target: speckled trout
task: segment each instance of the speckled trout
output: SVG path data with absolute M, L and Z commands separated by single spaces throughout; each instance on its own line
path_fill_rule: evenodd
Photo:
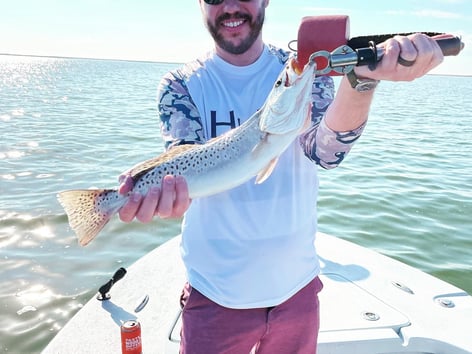
M 295 139 L 299 135 L 311 125 L 312 85 L 315 75 L 315 61 L 308 62 L 300 73 L 296 68 L 296 58 L 291 58 L 280 74 L 262 108 L 240 126 L 227 132 L 200 145 L 183 145 L 174 147 L 155 158 L 142 162 L 128 171 L 134 182 L 134 188 L 127 194 L 119 194 L 117 189 L 92 189 L 63 191 L 58 194 L 58 199 L 68 215 L 69 225 L 75 232 L 81 245 L 86 245 L 93 240 L 111 218 L 129 199 L 131 193 L 137 191 L 145 195 L 151 186 L 159 186 L 164 176 L 170 174 L 184 176 L 188 185 L 190 199 L 198 198 L 218 193 L 238 186 L 256 176 L 255 183 L 261 183 L 268 178 L 276 165 L 278 158 Z

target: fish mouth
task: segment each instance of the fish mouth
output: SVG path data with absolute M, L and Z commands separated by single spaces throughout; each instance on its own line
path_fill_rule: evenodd
M 285 87 L 289 87 L 295 85 L 299 81 L 310 78 L 313 79 L 315 75 L 314 70 L 316 63 L 315 61 L 310 61 L 306 64 L 300 73 L 297 67 L 297 63 L 295 58 L 291 58 L 287 68 L 288 69 L 284 71 L 286 76 L 284 81 L 285 83 Z

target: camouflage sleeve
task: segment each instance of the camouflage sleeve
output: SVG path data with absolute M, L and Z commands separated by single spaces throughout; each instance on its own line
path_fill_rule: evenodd
M 343 132 L 332 131 L 325 123 L 323 118 L 329 106 L 334 98 L 334 83 L 331 77 L 324 76 L 316 79 L 313 86 L 312 127 L 300 137 L 300 143 L 307 157 L 323 168 L 328 169 L 337 167 L 343 160 L 361 134 L 365 126 L 365 123 L 355 130 Z
M 176 145 L 189 144 L 200 144 L 205 142 L 205 138 L 203 132 L 203 127 L 200 115 L 189 93 L 184 78 L 179 74 L 179 70 L 169 73 L 163 77 L 158 87 L 157 102 L 158 115 L 160 122 L 162 137 L 165 143 L 165 148 L 168 149 Z

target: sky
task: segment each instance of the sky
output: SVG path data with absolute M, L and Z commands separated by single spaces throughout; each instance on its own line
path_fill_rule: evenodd
M 14 0 L 0 0 L 0 53 L 34 55 L 78 57 L 169 62 L 183 62 L 193 59 L 212 47 L 212 41 L 203 24 L 197 0 Z M 284 48 L 288 48 L 288 42 L 296 38 L 302 17 L 320 15 L 348 15 L 350 20 L 350 36 L 417 31 L 445 32 L 460 36 L 466 47 L 460 55 L 448 58 L 432 73 L 456 75 L 472 75 L 472 0 L 425 0 L 363 1 L 342 0 L 334 1 L 300 0 L 271 0 L 266 12 L 266 21 L 264 31 L 264 41 Z

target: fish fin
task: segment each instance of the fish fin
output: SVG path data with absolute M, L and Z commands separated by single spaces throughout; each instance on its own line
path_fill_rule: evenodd
M 91 242 L 109 221 L 111 217 L 118 209 L 106 210 L 100 206 L 100 202 L 109 197 L 111 192 L 118 194 L 115 190 L 105 189 L 91 189 L 89 190 L 69 190 L 58 193 L 57 198 L 64 209 L 68 217 L 70 228 L 76 233 L 80 245 L 84 246 Z
M 132 176 L 135 181 L 141 176 L 157 166 L 172 159 L 176 156 L 185 152 L 189 150 L 195 149 L 201 145 L 195 144 L 185 144 L 176 146 L 155 157 L 142 162 L 136 165 L 132 168 L 124 173 Z
M 277 157 L 273 159 L 272 159 L 266 167 L 260 171 L 256 178 L 255 184 L 260 184 L 264 182 L 272 173 L 278 161 L 278 157 Z
M 252 158 L 257 158 L 260 151 L 264 148 L 264 144 L 266 144 L 268 140 L 268 133 L 265 133 L 263 137 L 261 139 L 254 147 L 251 152 L 251 155 L 254 157 Z

